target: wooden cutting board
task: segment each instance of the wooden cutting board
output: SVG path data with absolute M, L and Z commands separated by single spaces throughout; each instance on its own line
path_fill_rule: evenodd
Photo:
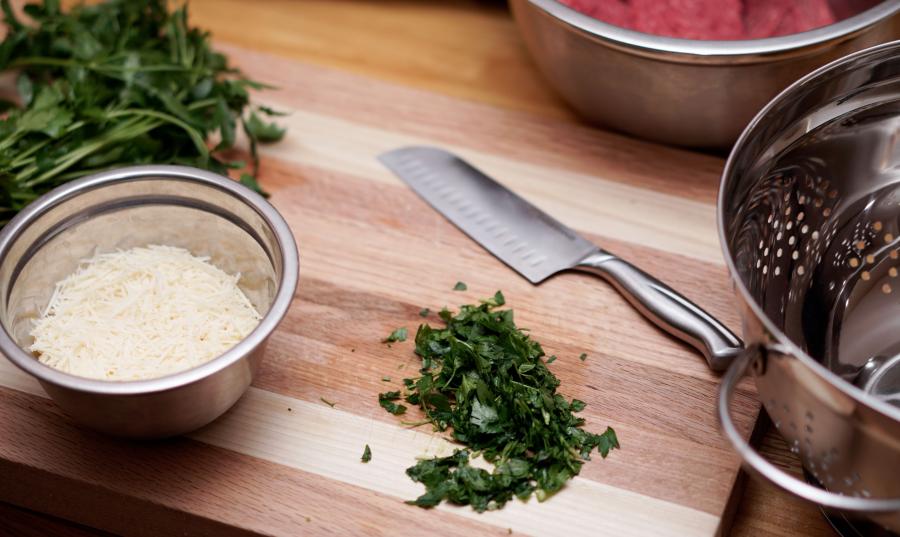
M 112 532 L 133 535 L 460 535 L 521 533 L 540 535 L 714 535 L 719 531 L 739 469 L 738 460 L 717 430 L 713 404 L 719 380 L 695 351 L 665 336 L 639 316 L 608 285 L 588 275 L 564 274 L 536 287 L 516 275 L 439 216 L 374 159 L 380 152 L 407 144 L 432 144 L 453 150 L 568 225 L 669 283 L 735 329 L 739 323 L 716 237 L 714 199 L 721 162 L 716 158 L 650 144 L 586 127 L 456 99 L 232 47 L 222 47 L 252 76 L 282 88 L 259 96 L 261 101 L 289 112 L 285 141 L 265 148 L 262 181 L 293 230 L 300 250 L 300 283 L 291 311 L 272 338 L 260 376 L 246 395 L 226 416 L 190 437 L 141 443 L 106 438 L 71 423 L 30 378 L 0 359 L 0 499 Z M 452 446 L 426 428 L 410 429 L 377 406 L 377 393 L 398 388 L 401 378 L 414 375 L 417 361 L 410 341 L 389 347 L 379 342 L 399 325 L 415 330 L 421 308 L 453 307 L 488 296 L 502 288 L 520 323 L 558 359 L 549 367 L 561 378 L 561 393 L 587 401 L 587 429 L 600 431 L 609 424 L 617 430 L 623 449 L 584 465 L 582 474 L 548 502 L 510 503 L 505 509 L 483 514 L 447 505 L 428 511 L 402 503 L 422 492 L 403 472 L 419 456 L 446 453 Z M 751 384 L 742 385 L 734 411 L 739 424 L 748 432 L 759 411 Z M 372 446 L 372 462 L 360 463 L 364 444 Z M 466 293 L 451 290 L 459 279 L 469 284 Z

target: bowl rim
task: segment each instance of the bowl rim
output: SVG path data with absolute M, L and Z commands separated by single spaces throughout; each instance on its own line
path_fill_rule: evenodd
M 782 91 L 764 106 L 750 122 L 741 134 L 730 153 L 724 167 L 717 196 L 716 208 L 717 232 L 725 263 L 736 292 L 755 318 L 761 323 L 764 329 L 784 351 L 800 361 L 832 386 L 858 403 L 869 407 L 895 421 L 900 423 L 900 408 L 883 401 L 845 380 L 816 360 L 800 347 L 777 326 L 753 297 L 737 271 L 734 256 L 730 250 L 726 235 L 724 217 L 726 183 L 734 175 L 737 159 L 748 138 L 754 134 L 757 128 L 766 118 L 772 109 L 794 93 L 822 77 L 868 56 L 881 54 L 886 50 L 900 50 L 900 39 L 861 50 L 833 61 L 805 75 Z
M 171 390 L 203 380 L 230 366 L 248 355 L 268 338 L 286 314 L 292 301 L 298 280 L 299 260 L 297 248 L 292 232 L 281 214 L 260 195 L 238 182 L 212 172 L 185 166 L 163 165 L 141 165 L 120 168 L 89 175 L 64 184 L 45 194 L 27 206 L 0 230 L 0 260 L 4 259 L 10 248 L 21 232 L 52 208 L 83 193 L 134 180 L 157 178 L 181 179 L 211 186 L 232 195 L 257 212 L 274 235 L 281 257 L 281 275 L 276 293 L 268 311 L 253 330 L 236 345 L 210 361 L 190 369 L 158 378 L 130 381 L 109 381 L 72 375 L 43 364 L 18 345 L 4 327 L 0 325 L 0 352 L 15 365 L 40 381 L 78 392 L 115 395 L 143 395 Z
M 659 36 L 617 26 L 586 15 L 556 0 L 523 0 L 560 21 L 586 34 L 633 50 L 658 54 L 681 55 L 698 59 L 735 61 L 739 58 L 745 61 L 757 61 L 759 57 L 799 51 L 836 40 L 860 31 L 900 11 L 900 0 L 885 0 L 855 15 L 831 24 L 803 32 L 768 38 L 743 40 L 701 40 Z

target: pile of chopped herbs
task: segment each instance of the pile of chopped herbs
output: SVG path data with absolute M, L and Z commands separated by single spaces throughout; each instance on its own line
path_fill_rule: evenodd
M 261 118 L 278 114 L 265 107 L 251 107 L 247 89 L 265 88 L 229 66 L 225 56 L 212 50 L 208 33 L 189 26 L 186 6 L 169 12 L 166 0 L 113 0 L 91 5 L 79 5 L 64 13 L 57 0 L 28 4 L 24 9 L 29 21 L 16 16 L 8 0 L 1 3 L 7 34 L 0 47 L 0 70 L 17 72 L 16 86 L 21 103 L 2 102 L 0 125 L 0 224 L 7 222 L 19 209 L 55 186 L 89 173 L 131 164 L 183 164 L 225 173 L 231 168 L 249 170 L 240 177 L 243 183 L 259 191 L 256 179 L 258 168 L 257 143 L 280 140 L 285 131 Z M 217 156 L 234 146 L 239 125 L 249 138 L 251 162 L 229 161 Z
M 608 427 L 602 434 L 589 433 L 581 428 L 585 421 L 574 414 L 586 408 L 581 400 L 568 400 L 556 392 L 559 382 L 542 361 L 544 353 L 540 345 L 515 325 L 512 310 L 497 310 L 506 303 L 499 290 L 494 297 L 477 305 L 464 305 L 456 315 L 445 309 L 439 312 L 446 328 L 437 328 L 424 324 L 419 327 L 415 339 L 415 352 L 423 359 L 419 377 L 404 379 L 405 401 L 422 409 L 427 421 L 440 431 L 452 429 L 452 438 L 465 446 L 449 456 L 422 460 L 405 472 L 415 481 L 425 484 L 426 493 L 409 503 L 423 507 L 432 507 L 445 500 L 455 504 L 468 505 L 480 512 L 501 507 L 514 496 L 526 500 L 534 493 L 541 501 L 562 488 L 567 481 L 578 474 L 584 462 L 595 449 L 604 457 L 619 445 L 614 430 Z M 405 407 L 394 402 L 402 397 L 399 392 L 389 392 L 379 396 L 381 406 L 393 414 L 402 414 Z M 469 463 L 477 455 L 494 465 L 493 471 L 475 467 Z

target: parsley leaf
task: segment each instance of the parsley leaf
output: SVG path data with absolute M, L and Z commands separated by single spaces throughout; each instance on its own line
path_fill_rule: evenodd
M 467 286 L 464 282 L 460 281 L 458 281 L 455 285 L 453 289 L 455 291 L 465 291 L 467 290 Z
M 371 450 L 368 444 L 366 444 L 363 453 L 361 457 L 361 462 L 366 463 L 370 461 L 372 457 Z
M 449 456 L 421 460 L 406 471 L 410 478 L 425 485 L 426 493 L 408 503 L 426 508 L 435 506 L 443 501 L 470 506 L 478 512 L 499 508 L 514 497 L 526 499 L 534 493 L 541 502 L 561 489 L 567 481 L 579 473 L 581 467 L 595 450 L 605 457 L 620 444 L 612 427 L 600 434 L 584 431 L 584 419 L 575 416 L 587 406 L 582 400 L 568 400 L 556 392 L 559 382 L 542 361 L 544 352 L 540 345 L 515 325 L 512 310 L 496 310 L 506 302 L 501 292 L 477 305 L 465 305 L 455 314 L 444 308 L 439 314 L 446 327 L 420 326 L 415 336 L 415 352 L 421 359 L 420 376 L 404 379 L 405 401 L 422 409 L 426 419 L 437 431 L 449 431 L 452 439 L 466 446 Z M 395 391 L 379 395 L 379 404 L 395 414 L 394 406 L 402 393 Z M 495 467 L 490 471 L 472 466 L 470 458 L 480 455 Z M 546 363 L 557 359 L 552 355 Z
M 400 342 L 406 341 L 408 335 L 408 331 L 406 327 L 402 327 L 396 329 L 386 338 L 382 341 L 383 343 Z
M 392 414 L 397 415 L 403 414 L 408 409 L 404 405 L 395 403 L 394 401 L 399 400 L 401 396 L 399 391 L 392 391 L 390 392 L 380 393 L 378 397 L 380 406 Z
M 490 305 L 492 307 L 496 307 L 505 305 L 505 298 L 501 291 L 498 290 L 493 297 L 482 301 L 482 303 Z
M 285 133 L 285 129 L 279 127 L 275 124 L 261 120 L 257 114 L 251 112 L 248 119 L 244 123 L 246 130 L 254 136 L 259 142 L 273 142 L 281 140 Z

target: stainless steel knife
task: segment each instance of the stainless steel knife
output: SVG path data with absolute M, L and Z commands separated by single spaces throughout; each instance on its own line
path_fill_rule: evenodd
M 601 249 L 455 155 L 440 149 L 429 147 L 405 147 L 379 155 L 378 159 L 439 212 L 495 256 L 536 285 L 560 271 L 572 269 L 591 273 L 602 277 L 614 285 L 631 304 L 659 327 L 700 350 L 714 371 L 724 370 L 743 349 L 741 341 L 726 327 L 699 307 L 658 280 L 623 260 Z

